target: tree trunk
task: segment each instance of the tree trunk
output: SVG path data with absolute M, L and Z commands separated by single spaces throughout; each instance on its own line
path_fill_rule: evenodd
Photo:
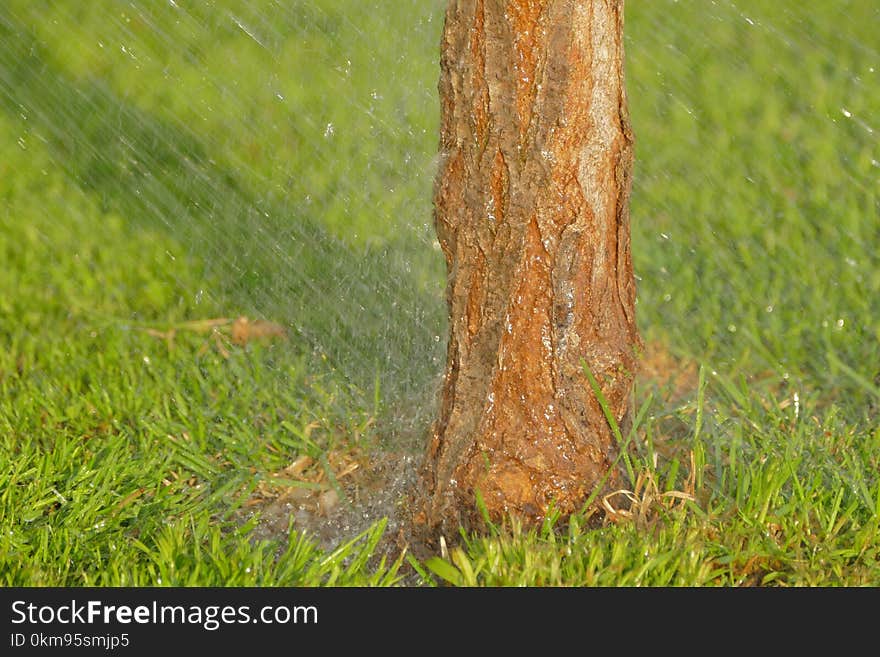
M 552 506 L 564 515 L 579 509 L 608 472 L 613 486 L 617 442 L 583 368 L 585 363 L 595 376 L 617 422 L 627 426 L 639 339 L 635 319 L 635 287 L 630 250 L 629 199 L 633 158 L 623 67 L 623 0 L 449 0 L 442 42 L 440 164 L 434 191 L 435 225 L 448 268 L 449 343 L 439 416 L 434 424 L 422 475 L 426 498 L 415 520 L 433 531 L 446 525 L 448 538 L 461 526 L 478 526 L 477 491 L 493 520 L 515 513 L 529 521 L 540 521 Z

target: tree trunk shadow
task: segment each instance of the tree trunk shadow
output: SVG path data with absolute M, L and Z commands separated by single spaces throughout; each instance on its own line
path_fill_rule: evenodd
M 443 332 L 445 305 L 414 282 L 413 261 L 432 257 L 429 245 L 393 244 L 384 247 L 356 249 L 328 232 L 313 209 L 284 197 L 261 195 L 249 186 L 245 173 L 220 166 L 212 158 L 211 145 L 190 126 L 158 118 L 121 97 L 102 80 L 77 80 L 68 75 L 24 25 L 9 16 L 0 16 L 0 105 L 13 122 L 27 116 L 27 129 L 38 135 L 68 179 L 134 227 L 165 231 L 185 249 L 182 260 L 203 268 L 205 279 L 217 284 L 210 292 L 215 301 L 235 313 L 268 318 L 288 326 L 292 347 L 312 352 L 360 389 L 372 392 L 379 375 L 386 399 L 420 397 L 441 368 L 443 344 L 435 338 Z

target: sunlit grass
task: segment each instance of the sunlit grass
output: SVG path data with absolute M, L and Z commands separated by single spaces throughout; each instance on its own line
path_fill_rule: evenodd
M 171 4 L 6 2 L 0 10 L 0 544 L 0 583 L 7 585 L 391 585 L 395 584 L 652 586 L 877 585 L 880 505 L 880 218 L 877 181 L 880 54 L 874 44 L 880 13 L 872 3 L 719 2 L 710 10 L 689 1 L 627 3 L 628 86 L 638 147 L 632 207 L 639 323 L 646 340 L 665 356 L 636 386 L 636 427 L 622 442 L 623 489 L 604 501 L 609 523 L 582 514 L 526 531 L 511 521 L 482 536 L 448 537 L 448 550 L 422 562 L 400 552 L 380 561 L 381 522 L 329 552 L 295 523 L 267 538 L 244 508 L 269 486 L 313 484 L 276 478 L 306 457 L 336 487 L 330 455 L 393 445 L 392 434 L 423 431 L 443 353 L 442 261 L 431 242 L 430 194 L 436 145 L 436 63 L 442 2 L 358 3 L 311 0 L 279 13 L 274 3 L 215 2 L 216 11 L 179 13 Z M 194 330 L 207 320 L 244 316 L 279 323 L 286 336 L 236 342 L 228 331 Z
M 474 586 L 873 586 L 880 580 L 878 561 L 880 486 L 876 473 L 880 443 L 880 431 L 864 432 L 829 417 L 824 427 L 811 426 L 815 421 L 799 423 L 775 404 L 766 410 L 751 409 L 747 426 L 731 431 L 729 443 L 721 444 L 721 431 L 712 430 L 715 443 L 710 452 L 695 457 L 694 452 L 656 459 L 649 441 L 657 441 L 655 420 L 641 428 L 648 441 L 636 447 L 634 460 L 641 486 L 628 493 L 628 513 L 608 515 L 602 529 L 595 529 L 582 514 L 562 525 L 552 518 L 539 529 L 525 530 L 513 520 L 485 536 L 467 535 L 445 558 L 435 557 L 427 561 L 424 576 L 435 583 Z

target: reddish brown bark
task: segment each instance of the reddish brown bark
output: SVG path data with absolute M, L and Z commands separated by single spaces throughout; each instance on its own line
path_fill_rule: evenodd
M 635 287 L 630 252 L 629 203 L 633 142 L 625 95 L 623 60 L 623 0 L 450 0 L 442 39 L 440 164 L 434 194 L 436 231 L 448 266 L 449 341 L 447 365 L 438 419 L 433 426 L 422 478 L 428 497 L 416 519 L 432 530 L 448 524 L 447 536 L 476 519 L 476 491 L 480 492 L 490 514 L 498 520 L 508 513 L 539 521 L 552 503 L 563 515 L 578 509 L 610 469 L 618 447 L 582 366 L 585 361 L 596 377 L 617 421 L 625 425 L 628 416 L 639 341 L 635 319 Z

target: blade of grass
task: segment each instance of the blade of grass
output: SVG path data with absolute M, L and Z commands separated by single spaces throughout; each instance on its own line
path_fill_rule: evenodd
M 629 477 L 631 481 L 635 481 L 634 469 L 628 454 L 628 448 L 629 440 L 625 441 L 621 433 L 619 426 L 601 389 L 598 382 L 589 367 L 586 361 L 582 359 L 581 364 L 606 419 L 618 444 L 619 456 L 622 456 Z

